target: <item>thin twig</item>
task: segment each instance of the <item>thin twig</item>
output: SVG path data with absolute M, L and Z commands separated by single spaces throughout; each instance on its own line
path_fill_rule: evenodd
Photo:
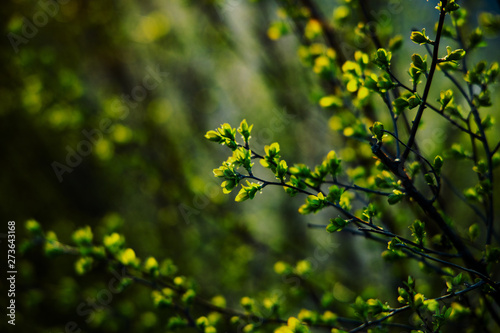
M 492 156 L 499 150 L 500 146 L 500 142 L 498 142 L 498 143 L 494 149 L 492 150 L 490 155 Z
M 396 244 L 397 247 L 401 247 L 409 250 L 418 255 L 420 255 L 430 260 L 432 260 L 443 264 L 449 266 L 471 273 L 479 277 L 480 277 L 490 285 L 496 290 L 498 291 L 499 290 L 497 284 L 484 274 L 475 270 L 464 267 L 447 261 L 441 259 L 435 258 L 424 253 L 418 251 L 410 247 L 405 244 Z
M 430 187 L 434 194 L 434 196 L 430 201 L 430 202 L 434 202 L 437 198 L 439 194 L 441 187 L 440 176 L 436 171 L 433 166 L 429 161 L 416 151 L 414 149 L 410 148 L 404 143 L 400 140 L 392 133 L 386 130 L 384 130 L 384 132 L 389 134 L 395 138 L 398 141 L 406 148 L 411 150 L 419 159 L 420 160 L 425 162 L 430 168 L 432 173 L 435 175 L 437 183 L 437 187 L 435 190 L 434 188 L 430 186 Z
M 473 93 L 473 87 L 472 83 L 468 82 L 469 98 L 466 99 L 469 105 L 476 125 L 483 140 L 481 140 L 486 156 L 488 167 L 487 177 L 492 187 L 494 185 L 492 152 L 490 149 L 485 130 L 480 117 L 479 112 L 473 101 L 474 94 Z M 486 209 L 487 225 L 486 245 L 491 244 L 493 232 L 494 216 L 494 200 L 493 195 L 494 191 L 490 190 L 487 196 L 488 200 Z M 458 26 L 455 23 L 455 28 L 460 46 L 468 51 L 463 40 L 461 32 Z M 464 73 L 467 73 L 467 57 L 462 58 L 463 69 Z
M 337 181 L 325 181 L 322 183 L 327 184 L 331 184 L 339 186 L 348 189 L 369 193 L 376 194 L 384 196 L 387 196 L 391 194 L 391 192 L 386 192 L 382 191 L 374 190 L 367 188 L 362 187 L 355 184 L 351 185 L 344 184 L 340 183 Z
M 388 93 L 387 91 L 383 97 L 383 99 L 385 103 L 388 108 L 393 124 L 394 132 L 394 136 L 397 140 L 396 147 L 396 156 L 399 160 L 401 154 L 400 149 L 400 143 L 398 129 L 397 123 L 397 119 L 393 111 L 392 106 L 389 99 Z
M 484 214 L 477 207 L 473 205 L 463 196 L 459 190 L 455 188 L 455 187 L 447 177 L 443 175 L 442 178 L 447 185 L 456 196 L 463 202 L 468 206 L 486 223 L 486 218 Z
M 438 62 L 438 54 L 440 41 L 445 18 L 446 14 L 445 9 L 447 2 L 447 0 L 443 0 L 441 4 L 441 9 L 436 35 L 436 39 L 434 44 L 433 55 L 431 65 L 422 97 L 422 102 L 420 105 L 414 120 L 411 132 L 408 141 L 407 145 L 410 149 L 413 145 L 419 125 L 421 119 L 424 111 L 426 102 L 429 94 L 431 85 L 433 80 L 434 73 Z M 402 156 L 402 161 L 406 160 L 410 152 L 410 151 L 407 147 L 404 152 Z
M 397 314 L 405 311 L 411 309 L 410 304 L 399 308 L 394 309 L 387 315 L 383 317 L 376 320 L 370 321 L 367 322 L 348 332 L 353 333 L 359 332 L 364 329 L 368 327 L 374 326 L 384 321 Z M 453 292 L 443 296 L 434 299 L 434 300 L 441 301 L 449 298 L 456 297 L 469 292 L 482 286 L 486 281 L 480 281 L 465 289 L 457 292 Z
M 434 111 L 439 115 L 444 118 L 457 128 L 471 136 L 479 140 L 483 139 L 478 135 L 469 130 L 458 123 L 453 119 L 449 116 L 428 102 L 425 102 L 425 107 L 427 107 Z M 393 79 L 398 83 L 398 85 L 407 90 L 413 93 L 415 92 L 409 87 L 400 82 L 394 74 L 389 70 L 387 70 L 387 72 L 391 77 Z M 464 121 L 466 120 L 460 119 Z
M 362 231 L 375 233 L 383 235 L 387 237 L 393 238 L 397 238 L 396 237 L 405 243 L 409 244 L 416 247 L 420 249 L 426 253 L 431 253 L 442 256 L 455 258 L 459 258 L 461 256 L 458 254 L 452 254 L 438 251 L 427 248 L 408 239 L 397 235 L 387 231 L 364 228 L 358 228 L 358 230 Z

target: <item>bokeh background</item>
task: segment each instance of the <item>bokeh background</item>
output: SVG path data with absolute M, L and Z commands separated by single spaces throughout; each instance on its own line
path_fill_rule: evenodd
M 205 140 L 205 132 L 227 122 L 236 127 L 244 117 L 253 127 L 254 148 L 262 153 L 264 145 L 278 141 L 289 164 L 301 161 L 313 166 L 334 148 L 347 163 L 358 146 L 331 129 L 332 112 L 318 107 L 318 99 L 325 94 L 323 82 L 296 56 L 300 40 L 293 32 L 274 42 L 267 34 L 270 23 L 277 20 L 278 1 L 251 2 L 242 0 L 212 1 L 93 1 L 71 0 L 58 2 L 11 0 L 4 2 L 0 16 L 4 36 L 0 53 L 2 72 L 0 79 L 0 155 L 2 159 L 0 178 L 0 215 L 4 221 L 16 220 L 18 245 L 26 235 L 22 223 L 31 218 L 38 220 L 45 230 L 55 230 L 61 241 L 70 243 L 73 230 L 88 225 L 93 228 L 96 240 L 117 229 L 140 257 L 172 258 L 181 274 L 195 279 L 203 296 L 225 295 L 230 305 L 238 309 L 240 296 L 262 295 L 265 291 L 294 289 L 272 271 L 277 260 L 293 263 L 311 257 L 317 282 L 306 295 L 297 292 L 288 302 L 291 308 L 305 307 L 318 301 L 322 291 L 333 292 L 340 302 L 351 302 L 361 286 L 381 289 L 381 281 L 405 275 L 380 261 L 380 246 L 344 235 L 327 235 L 323 229 L 307 228 L 307 223 L 326 224 L 332 212 L 302 217 L 296 212 L 304 197 L 288 198 L 280 188 L 270 188 L 251 202 L 234 204 L 235 193 L 224 195 L 212 172 L 230 152 Z M 16 332 L 64 332 L 65 323 L 73 320 L 85 332 L 163 332 L 168 315 L 154 309 L 148 289 L 137 284 L 114 296 L 108 307 L 100 307 L 89 316 L 80 316 L 76 310 L 79 304 L 95 297 L 113 275 L 100 266 L 84 277 L 76 275 L 72 256 L 46 258 L 41 249 L 33 248 L 18 258 Z M 383 34 L 401 33 L 406 40 L 394 65 L 401 70 L 417 47 L 407 38 L 412 28 L 432 30 L 438 12 L 427 1 L 398 1 L 401 10 L 393 11 L 385 1 L 370 2 Z M 468 4 L 471 26 L 476 24 L 479 11 L 500 12 L 497 1 L 479 1 Z M 337 1 L 317 1 L 325 16 L 332 19 Z M 490 51 L 480 55 L 491 61 L 498 57 L 498 39 L 491 39 Z M 54 165 L 69 167 L 57 176 Z M 396 289 L 382 290 L 392 300 Z M 338 21 L 349 19 L 338 13 Z M 79 149 L 85 153 L 75 157 Z

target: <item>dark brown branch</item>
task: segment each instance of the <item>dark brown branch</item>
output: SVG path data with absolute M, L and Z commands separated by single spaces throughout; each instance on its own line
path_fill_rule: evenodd
M 469 268 L 486 275 L 485 267 L 477 261 L 458 235 L 453 231 L 432 203 L 425 198 L 416 188 L 402 167 L 402 161 L 394 161 L 387 156 L 380 148 L 380 146 L 375 145 L 373 148 L 373 152 L 390 171 L 401 180 L 403 188 L 405 188 L 407 195 L 413 199 L 431 219 L 435 221 L 438 226 L 458 251 L 464 261 L 465 265 Z
M 410 149 L 413 145 L 416 135 L 424 110 L 426 106 L 427 99 L 429 94 L 435 71 L 438 61 L 438 55 L 440 40 L 446 14 L 445 9 L 447 2 L 446 0 L 443 0 L 441 4 L 441 9 L 436 35 L 436 39 L 434 45 L 433 52 L 432 61 L 431 65 L 422 97 L 422 101 L 413 122 L 412 128 L 409 139 L 407 144 L 408 148 L 404 152 L 402 156 L 402 160 L 405 161 L 410 153 Z
M 379 319 L 367 322 L 348 332 L 350 333 L 360 332 L 365 329 L 379 324 L 393 316 L 397 314 L 411 309 L 410 304 L 402 307 L 392 310 L 389 314 Z M 458 296 L 464 294 L 480 287 L 486 283 L 484 281 L 480 281 L 474 284 L 467 288 L 458 292 L 453 292 L 443 296 L 433 299 L 439 301 Z

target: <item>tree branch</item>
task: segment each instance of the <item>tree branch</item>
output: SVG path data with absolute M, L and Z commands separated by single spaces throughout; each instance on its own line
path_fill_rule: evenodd
M 433 80 L 434 73 L 438 62 L 438 55 L 440 40 L 446 14 L 445 9 L 448 0 L 443 0 L 441 5 L 441 9 L 436 35 L 436 39 L 434 45 L 432 61 L 431 65 L 424 90 L 421 103 L 418 110 L 414 120 L 411 132 L 407 144 L 408 148 L 404 152 L 402 156 L 402 160 L 405 161 L 410 153 L 410 149 L 413 145 L 419 125 L 421 119 L 425 108 L 427 99 L 429 94 L 431 85 Z
M 384 321 L 397 314 L 411 309 L 410 304 L 399 308 L 394 309 L 387 315 L 383 317 L 376 320 L 370 321 L 367 322 L 348 332 L 353 333 L 359 332 L 364 329 L 369 327 L 374 326 Z M 439 301 L 458 296 L 462 295 L 480 287 L 486 282 L 480 281 L 472 285 L 465 289 L 458 292 L 453 292 L 443 296 L 433 299 Z

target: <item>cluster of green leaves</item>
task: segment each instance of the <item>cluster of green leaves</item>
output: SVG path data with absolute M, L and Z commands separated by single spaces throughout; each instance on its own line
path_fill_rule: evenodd
M 172 311 L 165 329 L 169 331 L 176 331 L 189 327 L 193 327 L 205 333 L 217 333 L 216 327 L 221 320 L 221 314 L 229 311 L 226 306 L 225 298 L 219 295 L 213 297 L 210 301 L 201 299 L 197 295 L 197 285 L 190 279 L 178 274 L 178 269 L 171 259 L 165 259 L 159 262 L 156 258 L 151 256 L 144 259 L 137 257 L 133 249 L 127 248 L 124 235 L 116 232 L 104 236 L 101 242 L 95 242 L 91 228 L 87 226 L 73 232 L 72 238 L 74 245 L 68 245 L 59 241 L 56 234 L 52 231 L 44 232 L 39 223 L 34 220 L 28 220 L 25 227 L 32 236 L 31 240 L 23 245 L 23 250 L 42 244 L 48 257 L 63 254 L 78 256 L 75 262 L 75 270 L 78 275 L 84 275 L 100 265 L 105 264 L 108 268 L 125 272 L 120 279 L 113 287 L 115 293 L 121 292 L 133 283 L 142 284 L 152 289 L 151 300 L 156 308 Z M 190 315 L 190 310 L 198 303 L 213 311 L 207 315 L 194 318 Z M 242 318 L 247 316 L 241 313 Z
M 167 311 L 169 318 L 165 328 L 169 332 L 192 328 L 203 333 L 215 333 L 227 328 L 248 333 L 260 332 L 265 324 L 273 324 L 276 328 L 273 332 L 310 332 L 310 327 L 330 328 L 334 332 L 345 332 L 337 328 L 343 319 L 328 309 L 321 313 L 302 308 L 296 315 L 281 320 L 287 306 L 282 294 L 274 294 L 258 299 L 248 296 L 241 297 L 239 304 L 240 309 L 229 308 L 225 297 L 221 295 L 214 296 L 209 300 L 201 298 L 198 285 L 191 279 L 179 274 L 178 269 L 171 259 L 158 260 L 151 256 L 144 259 L 137 257 L 134 250 L 126 247 L 126 242 L 123 234 L 116 232 L 105 235 L 100 242 L 95 240 L 91 228 L 87 226 L 73 232 L 72 238 L 73 246 L 59 241 L 55 233 L 51 231 L 44 231 L 37 221 L 30 220 L 25 223 L 26 230 L 31 234 L 31 240 L 23 244 L 23 252 L 33 247 L 43 246 L 46 255 L 51 257 L 64 254 L 77 257 L 74 268 L 78 275 L 84 275 L 104 264 L 108 269 L 121 271 L 121 279 L 113 287 L 113 293 L 123 292 L 133 284 L 141 284 L 151 289 L 151 303 L 160 311 Z M 293 266 L 281 261 L 274 264 L 274 271 L 285 278 L 293 277 L 305 282 L 314 271 L 310 261 L 302 260 Z M 331 297 L 323 297 L 322 303 L 326 306 L 332 303 Z M 369 300 L 371 314 L 375 311 L 374 300 Z M 199 308 L 204 308 L 200 313 Z
M 388 197 L 388 203 L 392 205 L 400 201 L 405 196 L 397 182 L 388 181 L 384 183 L 376 181 L 368 188 L 340 183 L 338 180 L 342 173 L 341 160 L 334 151 L 330 151 L 320 164 L 311 169 L 307 165 L 299 163 L 289 167 L 286 161 L 282 158 L 279 143 L 273 143 L 264 147 L 264 156 L 256 153 L 250 149 L 250 131 L 243 135 L 244 143 L 239 143 L 231 136 L 231 140 L 237 148 L 233 149 L 233 154 L 218 168 L 213 171 L 215 176 L 224 179 L 221 185 L 225 194 L 238 186 L 241 180 L 246 179 L 246 185 L 241 184 L 241 188 L 234 201 L 240 202 L 254 198 L 257 192 L 261 191 L 265 186 L 274 185 L 281 186 L 290 196 L 294 196 L 298 193 L 307 194 L 306 202 L 297 210 L 301 214 L 316 213 L 329 206 L 334 207 L 354 219 L 358 223 L 371 225 L 374 214 L 369 216 L 368 220 L 364 220 L 366 212 L 359 212 L 358 217 L 351 213 L 353 192 L 358 191 L 372 193 Z M 242 132 L 243 128 L 253 128 L 244 119 L 237 131 L 228 124 L 223 124 L 215 131 L 209 131 L 205 136 L 208 140 L 216 142 L 222 145 L 227 145 L 225 140 L 214 139 L 216 133 L 231 133 Z M 253 167 L 252 159 L 260 159 L 260 165 L 269 170 L 274 176 L 276 180 L 269 180 L 256 176 Z M 350 222 L 342 218 L 331 218 L 331 222 L 326 228 L 328 232 L 340 231 Z M 392 193 L 378 191 L 378 188 L 394 188 Z M 323 185 L 330 185 L 327 191 L 322 190 Z M 242 166 L 246 173 L 239 173 Z M 370 204 L 371 209 L 375 210 L 374 205 Z M 250 178 L 258 183 L 248 181 Z M 392 179 L 388 173 L 387 179 Z M 352 179 L 357 179 L 355 175 Z
M 304 164 L 295 164 L 289 168 L 286 160 L 282 159 L 279 144 L 275 142 L 264 147 L 264 155 L 255 154 L 250 148 L 251 129 L 253 125 L 249 126 L 244 119 L 237 130 L 228 124 L 223 124 L 216 130 L 208 131 L 205 136 L 209 140 L 227 146 L 233 150 L 233 154 L 218 168 L 213 170 L 215 176 L 224 179 L 222 185 L 224 193 L 229 193 L 244 179 L 253 179 L 260 183 L 253 183 L 246 180 L 247 185 L 242 185 L 240 190 L 235 200 L 239 202 L 254 198 L 257 192 L 262 190 L 266 185 L 281 185 L 290 196 L 295 196 L 298 192 L 307 193 L 306 188 L 318 191 L 318 195 L 311 195 L 306 199 L 306 204 L 298 209 L 301 214 L 315 213 L 324 207 L 329 202 L 342 205 L 344 209 L 349 210 L 349 198 L 342 195 L 344 191 L 335 185 L 331 186 L 328 195 L 324 195 L 319 189 L 321 185 L 325 183 L 328 176 L 335 180 L 341 172 L 341 161 L 334 151 L 330 151 L 322 162 L 312 170 Z M 271 171 L 277 181 L 272 180 L 268 181 L 254 176 L 252 159 L 259 159 L 261 166 Z M 240 133 L 244 143 L 238 143 L 234 137 L 236 130 Z M 246 174 L 239 173 L 242 166 Z
M 261 182 L 258 191 L 268 185 L 282 185 L 291 196 L 300 193 L 307 195 L 306 202 L 298 209 L 301 214 L 315 213 L 327 207 L 334 207 L 341 215 L 331 219 L 325 230 L 331 233 L 347 229 L 367 237 L 373 233 L 392 238 L 382 256 L 387 259 L 414 258 L 427 273 L 437 272 L 447 284 L 449 293 L 466 293 L 482 285 L 483 289 L 494 288 L 490 301 L 498 301 L 498 287 L 491 278 L 492 265 L 484 266 L 485 258 L 491 258 L 487 253 L 494 233 L 493 220 L 493 171 L 499 161 L 498 142 L 493 149 L 485 132 L 493 127 L 494 119 L 490 114 L 480 114 L 478 110 L 492 105 L 490 87 L 498 77 L 498 63 L 487 64 L 484 60 L 471 67 L 467 66 L 468 55 L 475 50 L 486 45 L 482 28 L 473 29 L 465 38 L 467 12 L 454 0 L 438 2 L 439 19 L 432 34 L 428 34 L 425 28 L 411 32 L 409 39 L 425 48 L 429 55 L 416 53 L 411 55 L 407 72 L 411 83 L 408 87 L 394 72 L 394 55 L 403 40 L 397 36 L 390 40 L 386 48 L 380 47 L 381 41 L 373 31 L 368 32 L 360 22 L 354 33 L 374 41 L 378 48 L 370 55 L 364 50 L 355 50 L 352 60 L 344 59 L 345 55 L 332 41 L 336 38 L 334 30 L 317 12 L 317 8 L 305 6 L 300 10 L 288 3 L 280 13 L 280 24 L 274 23 L 268 33 L 274 40 L 292 29 L 277 29 L 287 24 L 283 22 L 294 22 L 303 33 L 304 41 L 299 50 L 300 59 L 334 89 L 317 99 L 320 106 L 341 113 L 341 124 L 330 126 L 348 138 L 354 138 L 369 145 L 377 161 L 368 187 L 362 188 L 355 185 L 342 186 L 338 179 L 341 173 L 340 160 L 332 150 L 321 164 L 310 170 L 305 164 L 288 165 L 281 157 L 277 142 L 265 147 L 265 155 L 249 154 L 274 173 L 279 182 L 268 181 L 254 176 L 252 170 L 247 169 L 249 175 L 239 175 L 240 179 L 252 178 Z M 440 192 L 445 159 L 439 154 L 430 159 L 423 155 L 419 147 L 417 135 L 425 109 L 431 110 L 447 120 L 450 126 L 460 130 L 472 143 L 472 154 L 466 151 L 461 140 L 451 145 L 451 149 L 443 156 L 469 160 L 473 162 L 472 170 L 478 175 L 478 183 L 463 192 L 469 206 L 477 213 L 478 209 L 472 203 L 479 202 L 486 208 L 483 217 L 487 232 L 481 263 L 470 254 L 471 249 L 460 240 L 450 218 L 436 208 Z M 353 305 L 358 316 L 370 327 L 391 317 L 402 309 L 412 309 L 425 331 L 439 332 L 445 323 L 472 313 L 455 301 L 450 307 L 440 306 L 436 300 L 430 300 L 415 291 L 415 281 L 409 278 L 405 288 L 399 288 L 399 301 L 404 304 L 403 308 L 393 309 L 379 300 L 358 298 Z M 409 200 L 422 208 L 425 213 L 408 225 L 411 236 L 398 235 L 374 223 L 380 203 L 378 194 L 385 196 L 390 206 Z M 358 116 L 351 120 L 347 113 L 364 114 L 371 112 L 377 95 L 387 107 L 392 126 L 385 126 L 380 119 L 370 122 Z M 437 93 L 439 106 L 434 106 L 429 97 L 432 93 L 431 84 L 440 71 L 454 87 Z M 352 193 L 372 193 L 368 196 L 369 208 L 352 212 Z M 333 25 L 341 21 L 346 24 L 351 9 L 342 5 L 334 13 Z M 419 189 L 417 180 L 420 174 L 433 195 L 431 199 L 425 198 L 423 189 Z M 497 17 L 485 14 L 482 18 L 484 28 L 494 29 Z M 475 280 L 474 288 L 470 288 L 472 282 L 464 280 L 462 273 L 456 275 L 449 267 L 471 273 Z M 436 222 L 440 231 L 429 240 L 426 224 Z M 470 238 L 477 241 L 480 227 L 475 223 L 468 226 Z M 464 266 L 437 257 L 463 257 Z M 437 251 L 434 247 L 457 250 L 458 254 Z M 455 46 L 445 46 L 446 54 L 441 56 L 445 38 Z M 406 137 L 398 130 L 404 122 L 407 130 Z M 367 7 L 365 1 L 358 1 L 353 6 Z M 439 263 L 443 268 L 431 265 L 428 260 Z M 325 184 L 333 184 L 327 191 L 322 188 Z M 452 297 L 444 294 L 439 300 Z M 452 22 L 450 27 L 446 22 L 447 17 Z M 483 147 L 483 153 L 478 153 L 479 146 Z M 381 120 L 388 117 L 376 114 Z M 244 148 L 250 149 L 246 139 Z M 249 192 L 250 188 L 244 187 L 242 191 Z M 408 117 L 414 117 L 411 125 Z M 379 190 L 390 189 L 389 193 Z M 253 198 L 248 192 L 245 197 Z

